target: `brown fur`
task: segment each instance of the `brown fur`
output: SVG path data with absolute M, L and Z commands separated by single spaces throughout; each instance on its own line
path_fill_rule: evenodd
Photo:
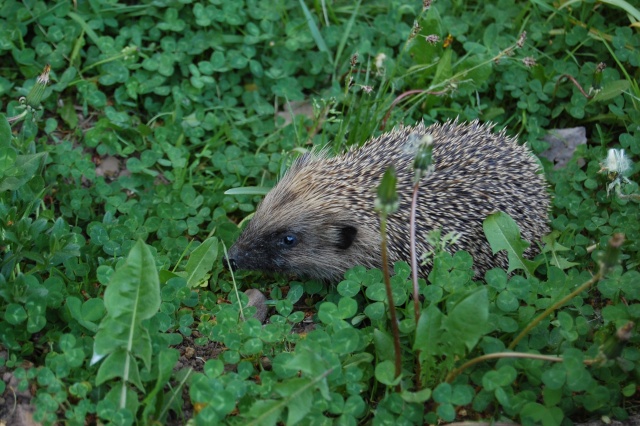
M 417 214 L 417 251 L 419 256 L 431 249 L 425 238 L 428 231 L 442 227 L 443 233 L 458 231 L 462 236 L 452 250 L 465 249 L 473 256 L 475 271 L 480 274 L 493 267 L 507 267 L 507 259 L 503 254 L 493 255 L 483 232 L 482 223 L 486 216 L 498 210 L 508 213 L 519 225 L 524 239 L 532 243 L 548 232 L 547 219 L 550 202 L 545 181 L 538 164 L 527 148 L 502 133 L 492 133 L 491 127 L 474 122 L 465 124 L 450 122 L 430 126 L 400 127 L 371 140 L 361 148 L 352 149 L 340 156 L 328 158 L 324 155 L 307 154 L 297 160 L 276 186 L 268 193 L 240 238 L 229 251 L 229 258 L 234 268 L 290 273 L 330 281 L 339 281 L 346 270 L 356 265 L 381 267 L 379 219 L 373 208 L 377 187 L 386 168 L 392 165 L 397 169 L 400 209 L 389 217 L 388 226 L 390 261 L 409 260 L 409 216 L 412 188 L 414 150 L 410 149 L 411 142 L 429 133 L 433 138 L 433 155 L 435 170 L 421 181 Z M 426 277 L 431 266 L 421 266 L 420 274 Z

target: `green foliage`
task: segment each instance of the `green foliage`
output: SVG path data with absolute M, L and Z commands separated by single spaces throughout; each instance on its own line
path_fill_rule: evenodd
M 515 221 L 509 216 L 501 211 L 488 216 L 483 223 L 484 232 L 492 248 L 494 255 L 502 250 L 506 251 L 509 261 L 508 273 L 521 268 L 528 276 L 532 276 L 536 268 L 540 265 L 541 261 L 535 262 L 526 259 L 524 255 L 525 250 L 529 247 L 529 243 L 521 239 L 519 230 Z
M 521 4 L 507 0 L 482 4 L 439 0 L 425 11 L 418 2 L 376 0 L 351 4 L 300 1 L 160 1 L 121 5 L 109 1 L 55 2 L 5 0 L 0 7 L 0 209 L 0 353 L 0 369 L 11 373 L 20 392 L 31 390 L 36 420 L 44 424 L 97 422 L 119 424 L 304 424 L 421 424 L 474 419 L 555 425 L 603 415 L 624 420 L 637 400 L 640 352 L 636 324 L 640 323 L 640 210 L 638 206 L 640 158 L 640 34 L 628 19 L 639 12 L 629 1 L 575 2 L 569 7 L 538 1 Z M 496 122 L 540 153 L 549 147 L 543 137 L 548 129 L 585 126 L 589 143 L 578 148 L 573 160 L 556 171 L 549 160 L 541 159 L 553 196 L 552 228 L 537 259 L 525 259 L 517 228 L 507 216 L 493 214 L 484 225 L 494 250 L 507 250 L 509 270 L 489 270 L 482 281 L 474 276 L 468 253 L 447 253 L 449 236 L 432 238 L 431 274 L 420 283 L 421 303 L 417 321 L 411 297 L 410 267 L 398 262 L 390 283 L 402 351 L 402 374 L 396 378 L 388 298 L 380 271 L 354 267 L 336 287 L 239 272 L 234 278 L 241 287 L 259 287 L 269 294 L 269 322 L 260 325 L 244 292 L 236 295 L 230 275 L 222 268 L 220 244 L 230 246 L 264 194 L 297 154 L 322 146 L 338 152 L 398 123 L 433 122 L 456 117 Z M 599 274 L 602 261 L 610 265 L 605 277 L 558 308 L 545 311 Z M 616 175 L 607 160 L 610 147 L 623 151 L 629 167 Z M 613 255 L 608 242 L 619 233 L 626 236 Z M 8 402 L 14 386 L 0 381 L 0 391 Z M 49 63 L 48 85 L 41 75 Z M 199 353 L 188 365 L 190 349 Z

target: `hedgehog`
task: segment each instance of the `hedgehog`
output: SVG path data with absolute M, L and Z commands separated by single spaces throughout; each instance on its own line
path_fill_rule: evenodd
M 330 282 L 339 282 L 347 270 L 357 265 L 373 268 L 381 268 L 381 241 L 379 216 L 374 209 L 377 188 L 386 169 L 391 166 L 396 168 L 399 209 L 388 217 L 387 227 L 389 262 L 408 261 L 410 256 L 409 222 L 414 173 L 415 141 L 430 135 L 432 141 L 433 171 L 421 179 L 416 212 L 416 250 L 419 257 L 433 249 L 427 241 L 427 233 L 440 228 L 443 236 L 454 230 L 460 238 L 446 251 L 466 250 L 473 256 L 475 276 L 481 278 L 488 269 L 508 266 L 507 255 L 501 252 L 494 256 L 483 231 L 483 220 L 497 210 L 509 214 L 520 227 L 522 238 L 531 243 L 524 255 L 531 257 L 538 251 L 535 242 L 548 232 L 548 213 L 550 202 L 545 179 L 538 161 L 529 150 L 503 131 L 494 133 L 492 124 L 482 124 L 477 121 L 462 124 L 455 120 L 426 127 L 423 122 L 413 126 L 400 126 L 338 156 L 328 157 L 324 151 L 307 153 L 299 157 L 259 205 L 253 217 L 239 238 L 229 251 L 226 263 L 231 268 L 283 273 Z M 426 278 L 431 267 L 426 264 L 420 266 L 419 275 Z

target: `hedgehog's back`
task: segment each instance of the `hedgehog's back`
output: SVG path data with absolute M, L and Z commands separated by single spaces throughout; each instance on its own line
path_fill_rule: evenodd
M 400 205 L 398 212 L 391 217 L 389 227 L 395 259 L 408 260 L 409 215 L 413 181 L 413 151 L 407 148 L 407 142 L 419 140 L 428 133 L 433 139 L 433 158 L 435 169 L 421 181 L 418 203 L 417 222 L 419 255 L 432 249 L 426 241 L 426 234 L 433 229 L 442 228 L 444 234 L 455 231 L 462 235 L 454 249 L 466 249 L 473 257 L 477 272 L 481 274 L 493 267 L 507 267 L 507 257 L 502 253 L 494 257 L 484 234 L 482 223 L 487 216 L 497 211 L 502 211 L 510 215 L 519 225 L 522 238 L 533 244 L 548 232 L 548 215 L 550 201 L 545 180 L 537 160 L 526 147 L 518 144 L 515 138 L 507 137 L 504 132 L 494 133 L 489 125 L 481 125 L 477 121 L 466 124 L 451 122 L 425 127 L 421 125 L 401 128 L 374 140 L 367 149 L 373 153 L 392 152 L 397 164 Z M 530 256 L 536 253 L 536 246 L 532 244 L 526 254 Z

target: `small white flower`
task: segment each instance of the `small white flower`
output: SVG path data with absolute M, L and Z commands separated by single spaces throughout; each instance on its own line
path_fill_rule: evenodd
M 439 36 L 435 34 L 430 34 L 432 35 L 425 36 L 425 40 L 429 43 L 433 45 L 439 42 L 440 41 L 440 37 Z
M 623 149 L 609 149 L 607 157 L 605 161 L 602 165 L 603 169 L 605 169 L 610 173 L 614 173 L 625 176 L 631 168 L 631 161 L 626 157 Z
M 607 173 L 611 181 L 607 186 L 607 195 L 609 195 L 610 191 L 615 188 L 617 194 L 621 196 L 621 187 L 625 184 L 631 183 L 629 179 L 625 176 L 631 171 L 632 162 L 626 157 L 623 149 L 609 149 L 606 160 L 601 163 L 601 168 L 600 173 Z
M 384 61 L 386 60 L 387 56 L 383 53 L 379 53 L 375 58 L 375 65 L 377 69 L 383 69 L 384 67 Z

